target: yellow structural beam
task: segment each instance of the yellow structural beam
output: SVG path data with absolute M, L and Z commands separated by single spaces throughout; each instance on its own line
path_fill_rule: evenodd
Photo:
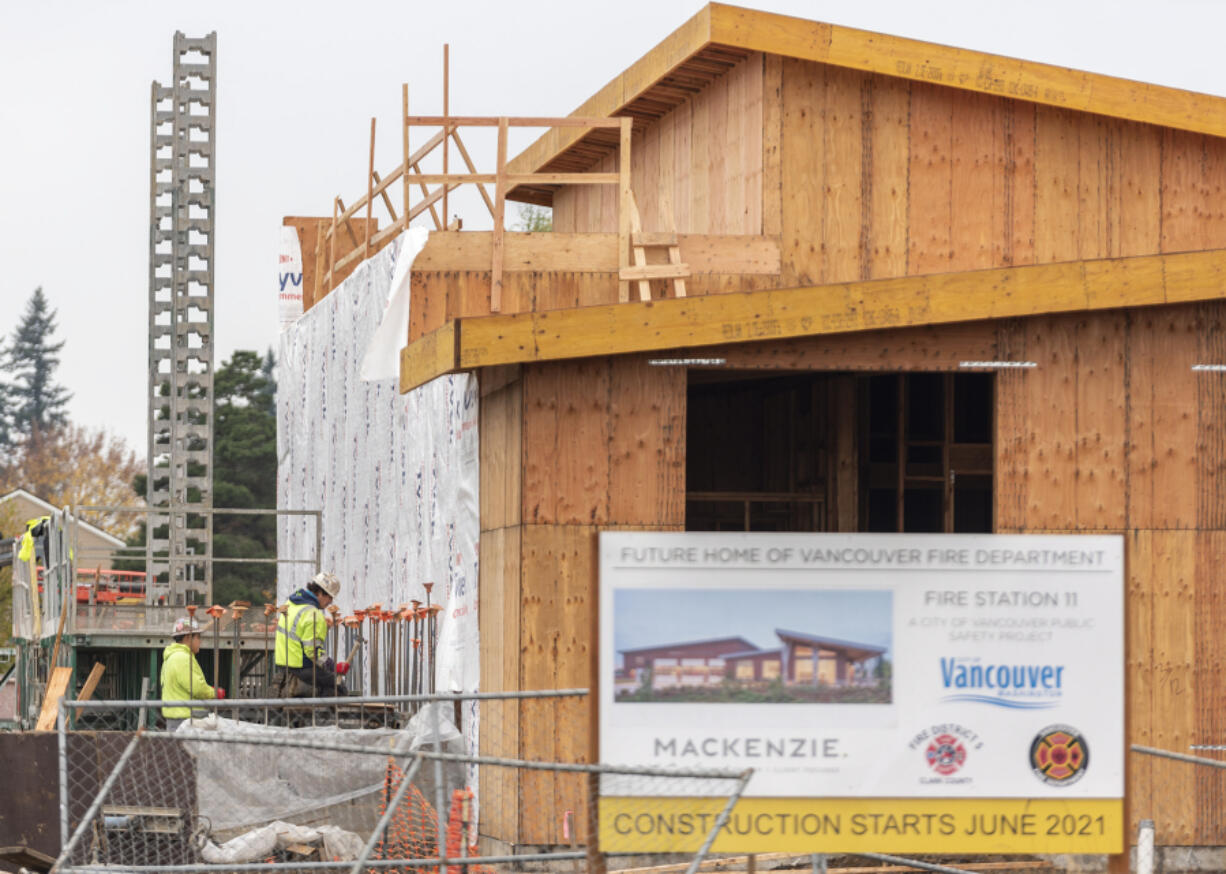
M 445 373 L 497 365 L 679 349 L 734 343 L 1050 314 L 1189 302 L 1226 298 L 1226 250 L 1069 262 L 815 286 L 458 319 L 401 350 L 401 392 L 407 391 Z
M 712 2 L 582 104 L 572 115 L 586 117 L 615 116 L 693 55 L 710 46 L 723 46 L 815 61 L 831 65 L 1217 136 L 1226 136 L 1226 98 L 1044 64 L 727 5 Z M 511 173 L 535 172 L 583 136 L 585 132 L 572 128 L 552 128 L 507 165 Z

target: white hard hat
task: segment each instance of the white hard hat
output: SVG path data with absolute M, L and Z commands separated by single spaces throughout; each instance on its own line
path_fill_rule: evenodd
M 334 599 L 339 593 L 341 585 L 339 578 L 334 574 L 327 572 L 320 572 L 310 581 L 317 586 Z
M 201 632 L 201 627 L 193 617 L 181 617 L 176 621 L 170 636 L 175 639 L 188 635 Z

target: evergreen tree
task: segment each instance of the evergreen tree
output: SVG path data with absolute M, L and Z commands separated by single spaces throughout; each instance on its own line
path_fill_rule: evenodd
M 277 503 L 277 479 L 275 385 L 271 377 L 272 355 L 262 358 L 257 352 L 239 350 L 217 371 L 215 379 L 214 465 L 213 474 L 214 506 L 237 508 L 275 508 Z M 271 558 L 276 556 L 276 516 L 218 516 L 214 520 L 214 556 Z M 229 564 L 221 561 L 214 566 L 214 598 L 219 604 L 242 598 L 257 603 L 275 597 L 275 564 Z
M 13 423 L 16 430 L 31 438 L 67 424 L 66 405 L 71 396 L 64 387 L 55 382 L 54 373 L 60 362 L 59 353 L 65 342 L 52 343 L 56 327 L 56 313 L 50 310 L 42 288 L 38 286 L 28 302 L 25 312 L 14 331 L 7 357 L 15 381 L 7 390 Z
M 12 394 L 12 385 L 5 380 L 7 367 L 4 372 L 0 372 L 0 453 L 6 454 L 15 447 L 17 441 L 14 429 L 14 404 Z M 5 349 L 0 344 L 0 362 L 8 360 Z M 0 457 L 0 470 L 6 466 L 4 459 Z
M 272 378 L 272 353 L 262 356 L 253 351 L 238 351 L 216 370 L 214 381 L 213 505 L 220 508 L 275 508 L 277 483 L 275 384 Z M 276 558 L 276 520 L 274 515 L 262 516 L 217 514 L 214 518 L 214 558 Z M 214 564 L 214 602 L 224 605 L 242 599 L 258 604 L 275 598 L 275 564 L 235 564 L 219 561 Z M 143 472 L 133 477 L 133 490 L 142 498 L 146 493 L 146 476 Z M 115 563 L 118 569 L 144 570 L 144 560 L 137 558 Z M 143 524 L 127 545 L 143 548 L 146 542 Z M 166 530 L 155 531 L 155 537 L 166 537 Z

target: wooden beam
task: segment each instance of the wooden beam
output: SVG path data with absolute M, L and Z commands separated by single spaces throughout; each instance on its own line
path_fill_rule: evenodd
M 444 174 L 449 174 L 449 132 L 454 128 L 450 122 L 449 81 L 449 43 L 445 43 L 443 49 L 443 114 L 444 118 L 443 129 L 443 140 L 442 169 Z M 449 202 L 448 193 L 445 188 L 442 201 L 443 220 L 439 229 L 448 227 L 450 222 L 449 215 Z
M 641 247 L 674 246 L 679 244 L 678 237 L 675 232 L 651 232 L 637 231 L 632 234 L 631 245 Z
M 405 224 L 401 219 L 381 231 L 370 236 L 370 224 L 367 229 L 368 244 L 362 248 L 355 248 L 337 261 L 334 269 L 338 272 L 343 270 L 356 261 L 364 260 L 380 250 L 404 229 Z
M 440 189 L 444 205 L 443 220 L 434 207 L 435 201 L 430 199 L 430 193 L 426 184 L 419 179 L 418 183 L 424 198 L 423 205 L 427 206 L 431 215 L 436 230 L 443 230 L 446 216 L 446 207 L 448 192 L 456 186 L 444 186 Z M 419 165 L 413 164 L 412 169 L 419 178 L 422 174 Z
M 572 127 L 596 129 L 604 128 L 617 129 L 620 124 L 620 119 L 604 117 L 582 117 L 573 115 L 564 117 L 506 117 L 507 127 Z M 409 116 L 406 122 L 411 126 L 437 126 L 498 127 L 502 121 L 502 117 L 470 116 Z
M 65 696 L 73 671 L 72 667 L 61 666 L 52 668 L 52 674 L 47 684 L 42 705 L 35 729 L 37 731 L 50 731 L 56 728 L 59 701 Z
M 400 382 L 403 392 L 422 385 L 438 376 L 455 371 L 458 360 L 459 342 L 459 320 L 448 322 L 436 330 L 424 335 L 408 347 L 402 348 L 400 356 Z
M 632 121 L 623 118 L 619 136 L 619 151 L 618 172 L 620 178 L 618 204 L 618 261 L 619 271 L 630 267 L 630 237 L 636 211 L 632 191 L 631 149 L 632 145 Z M 629 282 L 619 278 L 618 302 L 628 302 L 630 297 Z
M 406 226 L 407 226 L 410 203 L 409 169 L 410 163 L 410 129 L 407 123 L 408 111 L 408 88 L 407 83 L 402 83 L 402 163 L 400 169 L 402 181 L 402 213 L 406 218 Z
M 620 268 L 618 253 L 619 235 L 611 233 L 571 233 L 556 231 L 547 233 L 508 232 L 505 236 L 504 271 L 617 273 Z M 689 266 L 692 276 L 742 274 L 779 274 L 781 257 L 778 238 L 730 235 L 680 234 L 678 239 L 681 257 Z M 462 234 L 441 235 L 433 234 L 414 263 L 414 272 L 445 271 L 486 271 L 490 262 L 491 233 L 487 231 L 467 231 Z
M 366 197 L 366 226 L 364 230 L 364 242 L 363 246 L 364 258 L 369 257 L 370 253 L 371 221 L 374 195 L 373 194 L 374 178 L 375 172 L 374 167 L 376 124 L 376 117 L 371 118 L 367 181 L 368 187 Z
M 329 294 L 333 287 L 333 278 L 335 273 L 336 253 L 337 225 L 337 218 L 339 211 L 340 198 L 338 197 L 334 199 L 332 224 L 328 234 L 329 244 L 329 265 L 324 286 L 324 294 Z
M 458 130 L 451 130 L 451 140 L 455 142 L 456 146 L 470 173 L 476 173 L 475 165 L 461 139 Z M 477 188 L 481 195 L 492 218 L 494 212 L 494 205 L 483 184 L 477 184 Z
M 90 700 L 98 685 L 104 672 L 106 666 L 101 662 L 95 662 L 79 694 L 76 699 L 78 701 L 86 701 Z M 78 707 L 75 711 L 76 718 L 79 718 L 82 710 Z
M 916 326 L 1226 299 L 1226 249 L 1200 252 L 1071 262 L 806 287 L 597 306 L 457 320 L 459 350 L 452 369 L 438 370 L 447 362 L 434 355 L 424 367 L 416 367 L 420 340 L 402 350 L 402 371 L 441 373 L 486 366 L 623 354 Z M 421 383 L 401 380 L 401 392 Z
M 505 117 L 498 119 L 495 188 L 495 208 L 492 244 L 491 285 L 490 308 L 492 313 L 500 313 L 503 287 L 503 275 L 505 224 L 504 216 L 507 187 L 507 168 L 506 170 L 509 120 Z
M 592 273 L 614 273 L 617 269 L 617 235 L 595 233 L 587 234 L 551 232 L 545 233 L 507 232 L 504 237 L 503 267 L 505 272 L 517 271 Z M 488 270 L 492 255 L 492 231 L 467 231 L 462 233 L 433 234 L 414 262 L 414 273 L 480 271 Z
M 625 112 L 630 105 L 700 51 L 721 46 L 807 60 L 899 78 L 1213 135 L 1226 137 L 1226 100 L 1220 97 L 865 31 L 711 2 L 576 109 L 574 117 L 612 116 Z M 548 164 L 584 137 L 584 130 L 554 125 L 510 163 L 514 173 L 530 172 Z
M 619 173 L 584 172 L 566 173 L 509 174 L 505 176 L 508 185 L 531 184 L 566 185 L 599 184 L 619 184 Z M 445 182 L 466 183 L 497 183 L 497 173 L 424 173 L 419 176 L 419 181 L 428 184 L 440 184 Z
M 1226 100 L 1219 97 L 992 54 L 712 3 L 710 42 L 820 62 L 837 66 L 997 96 L 1226 137 Z
M 689 277 L 691 273 L 687 264 L 669 264 L 641 265 L 624 268 L 619 271 L 619 279 L 628 281 L 685 278 Z
M 385 186 L 381 193 L 381 197 L 393 223 L 398 222 L 398 217 L 389 195 Z M 381 184 L 381 178 L 379 172 L 375 171 L 371 174 L 376 185 Z

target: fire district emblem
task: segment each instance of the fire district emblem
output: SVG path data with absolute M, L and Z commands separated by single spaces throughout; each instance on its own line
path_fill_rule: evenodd
M 1046 727 L 1035 736 L 1030 749 L 1030 763 L 1037 778 L 1051 785 L 1071 785 L 1083 776 L 1088 766 L 1089 750 L 1086 740 L 1076 729 L 1062 724 Z
M 965 762 L 967 754 L 965 747 L 959 738 L 952 734 L 944 733 L 936 736 L 927 746 L 925 754 L 928 765 L 937 773 L 944 776 L 952 774 L 961 768 Z

